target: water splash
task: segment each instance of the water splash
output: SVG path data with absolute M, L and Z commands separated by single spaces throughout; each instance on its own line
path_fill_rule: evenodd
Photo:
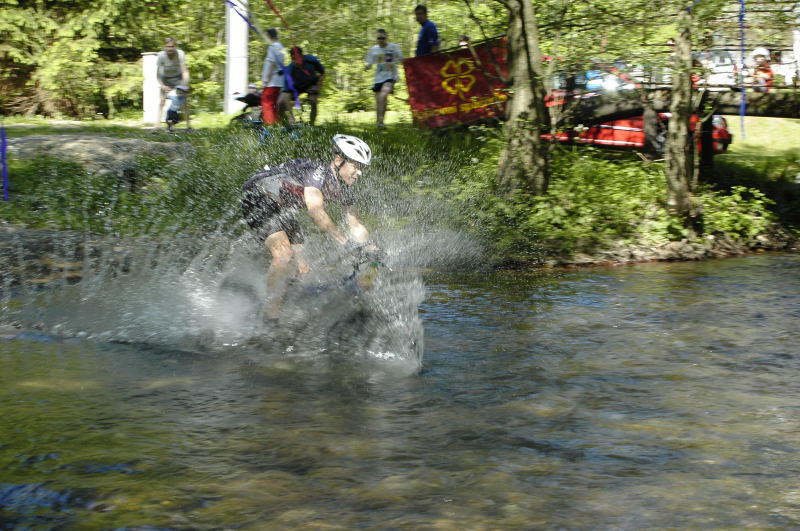
M 2 254 L 6 274 L 2 276 L 3 291 L 0 322 L 38 330 L 59 337 L 78 337 L 92 340 L 138 343 L 221 353 L 233 348 L 273 351 L 267 338 L 275 331 L 266 329 L 261 318 L 261 302 L 266 298 L 265 275 L 267 264 L 264 251 L 248 236 L 232 239 L 219 235 L 202 241 L 180 240 L 159 243 L 146 238 L 87 240 L 76 234 L 59 234 L 60 240 L 51 239 L 46 248 L 29 249 L 34 231 L 16 231 Z M 422 324 L 416 312 L 425 293 L 418 271 L 391 269 L 391 264 L 369 290 L 357 290 L 353 281 L 345 283 L 348 262 L 330 264 L 331 249 L 322 242 L 309 242 L 309 257 L 314 273 L 297 281 L 285 305 L 285 325 L 290 329 L 291 353 L 294 358 L 372 362 L 395 366 L 406 373 L 418 372 L 422 361 Z
M 238 210 L 238 191 L 245 177 L 262 166 L 298 157 L 323 157 L 328 149 L 330 131 L 314 130 L 301 142 L 277 137 L 265 147 L 248 135 L 210 135 L 193 137 L 191 161 L 141 161 L 142 174 L 131 177 L 132 189 L 109 190 L 108 183 L 91 175 L 66 180 L 78 204 L 68 204 L 82 231 L 0 228 L 0 323 L 65 337 L 137 343 L 224 354 L 243 349 L 256 353 L 315 360 L 323 364 L 355 361 L 382 370 L 396 366 L 403 373 L 416 373 L 422 365 L 423 329 L 417 310 L 425 295 L 420 271 L 428 267 L 475 270 L 483 261 L 481 248 L 461 232 L 445 229 L 447 213 L 441 202 L 414 191 L 416 187 L 442 188 L 458 167 L 447 156 L 425 161 L 419 152 L 380 146 L 381 138 L 371 138 L 381 154 L 361 182 L 363 213 L 375 239 L 389 255 L 388 266 L 370 289 L 354 292 L 352 283 L 341 282 L 348 275 L 347 262 L 335 257 L 337 251 L 321 237 L 311 235 L 306 246 L 314 273 L 298 280 L 284 309 L 291 337 L 290 348 L 261 339 L 274 335 L 261 320 L 261 305 L 265 297 L 266 252 L 246 232 Z M 42 197 L 53 197 L 53 189 L 66 181 L 52 164 L 42 178 Z M 138 236 L 98 236 L 85 230 Z

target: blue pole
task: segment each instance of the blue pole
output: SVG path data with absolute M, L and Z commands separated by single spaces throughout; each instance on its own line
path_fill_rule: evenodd
M 0 137 L 1 141 L 0 152 L 0 159 L 2 162 L 2 176 L 4 196 L 5 201 L 10 201 L 8 172 L 7 151 L 7 139 L 4 125 L 0 125 Z
M 744 80 L 744 71 L 746 53 L 745 32 L 745 19 L 746 9 L 745 0 L 740 0 L 739 18 L 739 29 L 741 61 L 741 68 L 739 72 L 741 98 L 740 105 L 740 126 L 742 139 L 745 139 L 745 118 L 747 102 Z

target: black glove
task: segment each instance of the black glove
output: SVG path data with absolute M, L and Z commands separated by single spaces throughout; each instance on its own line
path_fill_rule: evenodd
M 377 262 L 384 263 L 386 259 L 386 253 L 382 250 L 378 248 L 373 246 L 371 249 L 363 248 L 361 254 L 365 262 Z
M 362 243 L 360 244 L 349 240 L 345 245 L 347 252 L 352 255 L 356 264 L 360 264 L 377 261 L 382 263 L 385 259 L 386 256 L 384 252 L 372 244 L 370 243 Z

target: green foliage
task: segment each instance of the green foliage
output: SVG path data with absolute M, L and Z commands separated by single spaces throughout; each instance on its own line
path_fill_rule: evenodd
M 727 193 L 708 191 L 700 195 L 704 209 L 703 218 L 706 234 L 725 233 L 737 239 L 750 240 L 756 236 L 765 232 L 775 223 L 775 216 L 769 209 L 775 203 L 758 190 L 741 186 L 735 186 Z
M 10 161 L 10 193 L 13 200 L 0 204 L 0 210 L 4 219 L 34 227 L 58 229 L 78 229 L 96 231 L 103 230 L 104 216 L 99 214 L 111 203 L 117 183 L 106 177 L 89 175 L 79 163 L 41 156 L 29 162 Z
M 254 133 L 213 130 L 184 137 L 190 143 L 183 157 L 140 156 L 121 172 L 92 175 L 75 163 L 42 157 L 29 161 L 11 160 L 11 201 L 0 203 L 0 217 L 11 222 L 37 227 L 133 235 L 188 235 L 199 237 L 219 230 L 231 235 L 243 230 L 237 203 L 242 183 L 265 164 L 273 165 L 297 157 L 327 158 L 331 135 L 340 132 L 355 133 L 369 142 L 377 156 L 360 184 L 359 210 L 371 226 L 392 227 L 410 226 L 419 231 L 438 231 L 445 227 L 461 229 L 480 236 L 502 261 L 536 261 L 546 257 L 591 253 L 619 244 L 658 245 L 688 237 L 681 220 L 669 213 L 665 205 L 664 177 L 661 166 L 620 155 L 586 149 L 566 150 L 556 148 L 553 158 L 553 178 L 549 191 L 540 197 L 518 193 L 501 197 L 495 188 L 497 160 L 504 144 L 499 130 L 480 126 L 436 136 L 401 124 L 381 133 L 372 128 L 329 124 L 300 131 L 300 141 L 279 129 L 273 131 L 269 143 L 261 144 Z M 770 230 L 774 222 L 771 199 L 751 187 L 733 185 L 729 191 L 703 187 L 696 195 L 702 207 L 705 234 L 723 233 L 745 243 Z
M 120 106 L 141 105 L 141 52 L 160 50 L 165 36 L 171 35 L 186 43 L 182 46 L 196 62 L 192 80 L 199 85 L 199 103 L 201 107 L 210 100 L 217 106 L 222 99 L 219 66 L 224 63 L 224 47 L 217 40 L 224 23 L 224 4 L 215 0 L 197 1 L 179 0 L 168 4 L 130 0 L 81 0 L 73 2 L 4 2 L 0 7 L 0 31 L 4 36 L 4 44 L 0 48 L 0 75 L 13 81 L 0 89 L 2 110 L 29 114 L 68 115 L 74 117 L 92 116 L 97 112 L 112 112 Z
M 334 73 L 333 82 L 326 83 L 321 96 L 327 104 L 340 111 L 349 112 L 372 110 L 375 106 L 373 93 L 370 89 L 373 71 L 365 72 L 363 63 L 340 63 L 333 65 L 332 72 Z
M 252 137 L 216 133 L 198 140 L 198 145 L 186 158 L 168 159 L 163 156 L 141 156 L 120 171 L 89 173 L 76 163 L 44 156 L 28 161 L 11 161 L 11 201 L 0 203 L 0 216 L 11 222 L 41 228 L 64 229 L 132 235 L 186 232 L 206 232 L 216 230 L 233 219 L 232 205 L 236 206 L 241 178 L 252 170 L 253 150 L 247 150 L 250 160 L 229 154 L 243 146 L 238 141 L 251 142 Z
M 465 223 L 477 230 L 505 260 L 531 261 L 546 256 L 572 256 L 577 253 L 590 253 L 618 243 L 633 243 L 637 245 L 658 245 L 690 237 L 681 220 L 666 209 L 665 180 L 662 166 L 617 155 L 586 149 L 571 151 L 557 149 L 553 156 L 552 181 L 546 195 L 533 196 L 518 192 L 508 196 L 498 196 L 495 184 L 495 170 L 502 143 L 499 135 L 484 132 L 479 136 L 484 139 L 483 149 L 473 153 L 472 163 L 462 171 L 449 190 L 458 210 L 468 214 Z M 773 202 L 757 189 L 734 185 L 728 192 L 707 187 L 698 192 L 698 200 L 703 206 L 704 234 L 724 233 L 734 239 L 749 242 L 756 236 L 768 232 L 777 220 L 771 210 Z
M 589 252 L 619 240 L 634 240 L 659 243 L 682 236 L 679 219 L 670 216 L 665 207 L 664 177 L 659 167 L 630 160 L 607 160 L 597 153 L 582 151 L 558 151 L 554 156 L 552 183 L 546 195 L 532 196 L 518 192 L 509 197 L 497 197 L 493 189 L 493 175 L 482 167 L 479 178 L 471 171 L 454 184 L 458 199 L 480 214 L 485 235 L 497 242 L 499 254 L 521 260 L 531 260 L 540 255 L 571 255 L 577 252 Z

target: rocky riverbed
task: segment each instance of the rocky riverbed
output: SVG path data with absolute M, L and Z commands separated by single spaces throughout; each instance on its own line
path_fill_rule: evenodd
M 179 142 L 161 142 L 136 138 L 121 138 L 102 135 L 80 134 L 49 134 L 45 135 L 32 135 L 8 139 L 8 155 L 20 159 L 30 159 L 40 155 L 46 155 L 80 163 L 88 171 L 94 173 L 107 173 L 115 175 L 123 175 L 134 165 L 137 158 L 143 156 L 163 156 L 176 161 L 187 157 L 192 151 L 188 144 Z
M 694 240 L 675 241 L 659 244 L 642 244 L 623 242 L 592 253 L 579 253 L 566 257 L 550 257 L 543 260 L 546 266 L 561 266 L 602 265 L 657 261 L 678 261 L 699 260 L 739 255 L 751 252 L 778 251 L 800 251 L 800 244 L 790 232 L 780 227 L 775 227 L 771 234 L 761 235 L 749 240 L 736 240 L 725 234 L 708 235 Z

